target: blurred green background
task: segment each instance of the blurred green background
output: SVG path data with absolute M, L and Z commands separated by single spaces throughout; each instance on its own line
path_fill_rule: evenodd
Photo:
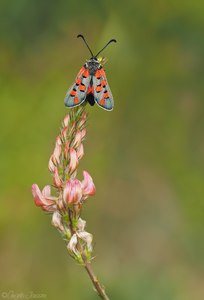
M 63 104 L 64 95 L 81 67 L 90 56 L 82 41 L 75 38 L 78 33 L 84 34 L 95 53 L 111 38 L 116 38 L 119 43 L 110 45 L 102 54 L 109 59 L 105 68 L 108 80 L 115 99 L 115 108 L 113 112 L 106 112 L 96 106 L 87 108 L 89 112 L 88 134 L 85 144 L 85 155 L 80 165 L 79 178 L 83 169 L 88 170 L 93 177 L 97 188 L 96 196 L 90 199 L 83 211 L 83 218 L 87 220 L 87 231 L 94 233 L 96 259 L 92 262 L 94 269 L 105 286 L 111 299 L 166 300 L 204 300 L 204 198 L 204 90 L 203 86 L 204 72 L 204 17 L 204 2 L 179 0 L 165 1 L 107 1 L 72 1 L 11 0 L 0 2 L 0 77 L 1 121 L 0 208 L 0 230 L 1 236 L 0 251 L 0 292 L 3 299 L 3 292 L 46 294 L 46 299 L 82 299 L 87 300 L 98 299 L 84 270 L 67 255 L 66 248 L 58 233 L 50 223 L 50 218 L 34 205 L 30 187 L 35 181 L 41 188 L 52 181 L 47 166 L 62 119 L 68 111 Z

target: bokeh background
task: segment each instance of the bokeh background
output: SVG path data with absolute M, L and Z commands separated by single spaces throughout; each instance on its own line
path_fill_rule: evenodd
M 95 251 L 94 269 L 105 286 L 111 299 L 166 300 L 204 300 L 204 140 L 203 136 L 204 128 L 204 62 L 203 58 L 204 48 L 204 5 L 202 1 L 175 0 L 167 1 L 107 1 L 72 1 L 11 0 L 0 2 L 0 122 L 1 128 L 0 201 L 0 291 L 3 299 L 3 292 L 45 294 L 47 299 L 82 299 L 86 300 L 97 299 L 85 271 L 67 255 L 66 248 L 57 231 L 50 224 L 50 218 L 34 205 L 30 186 L 35 182 L 42 187 L 52 181 L 47 166 L 61 122 L 67 111 L 63 103 L 64 95 L 81 67 L 90 55 L 82 41 L 76 38 L 76 34 L 83 33 L 95 53 L 111 38 L 116 38 L 119 43 L 110 45 L 102 54 L 109 59 L 105 69 L 115 100 L 114 112 L 106 112 L 96 106 L 87 108 L 89 112 L 88 135 L 85 144 L 85 156 L 80 164 L 79 177 L 84 168 L 93 176 L 97 189 L 97 195 L 90 199 L 83 212 L 83 218 L 87 220 L 87 231 L 94 233 Z

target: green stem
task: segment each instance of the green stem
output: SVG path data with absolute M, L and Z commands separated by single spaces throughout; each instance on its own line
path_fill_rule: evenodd
M 94 286 L 100 298 L 104 300 L 109 300 L 109 298 L 106 293 L 104 288 L 102 286 L 94 273 L 90 262 L 88 262 L 86 256 L 84 255 L 82 255 L 83 263 L 84 261 L 84 266 Z
M 104 300 L 110 300 L 106 293 L 104 288 L 99 281 L 94 272 L 92 268 L 92 266 L 90 262 L 87 258 L 79 241 L 77 246 L 78 250 L 81 254 L 81 255 L 83 262 L 84 267 L 86 270 L 97 292 L 99 297 Z M 72 217 L 72 213 L 70 209 L 68 211 L 70 229 L 72 235 L 76 233 L 76 231 L 73 226 Z

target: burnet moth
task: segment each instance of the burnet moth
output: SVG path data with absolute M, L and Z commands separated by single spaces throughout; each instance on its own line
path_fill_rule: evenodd
M 77 106 L 87 102 L 92 106 L 96 103 L 101 107 L 106 110 L 111 111 L 114 105 L 113 97 L 107 81 L 105 72 L 100 62 L 101 62 L 97 57 L 109 44 L 116 41 L 115 39 L 111 39 L 96 55 L 94 55 L 86 41 L 83 35 L 79 34 L 80 35 L 76 36 L 82 38 L 87 47 L 91 54 L 91 59 L 87 60 L 83 67 L 80 70 L 72 86 L 68 90 L 64 100 L 65 106 L 69 107 L 69 108 Z

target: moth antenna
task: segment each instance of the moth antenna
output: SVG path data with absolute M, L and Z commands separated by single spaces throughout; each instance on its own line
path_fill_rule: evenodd
M 89 50 L 93 58 L 94 56 L 90 48 L 83 35 L 82 34 L 78 34 L 80 35 L 77 35 L 77 38 L 81 37 Z
M 115 39 L 111 39 L 101 50 L 97 53 L 98 54 L 94 56 L 96 57 L 107 47 L 110 43 L 115 42 L 116 44 L 117 41 Z

